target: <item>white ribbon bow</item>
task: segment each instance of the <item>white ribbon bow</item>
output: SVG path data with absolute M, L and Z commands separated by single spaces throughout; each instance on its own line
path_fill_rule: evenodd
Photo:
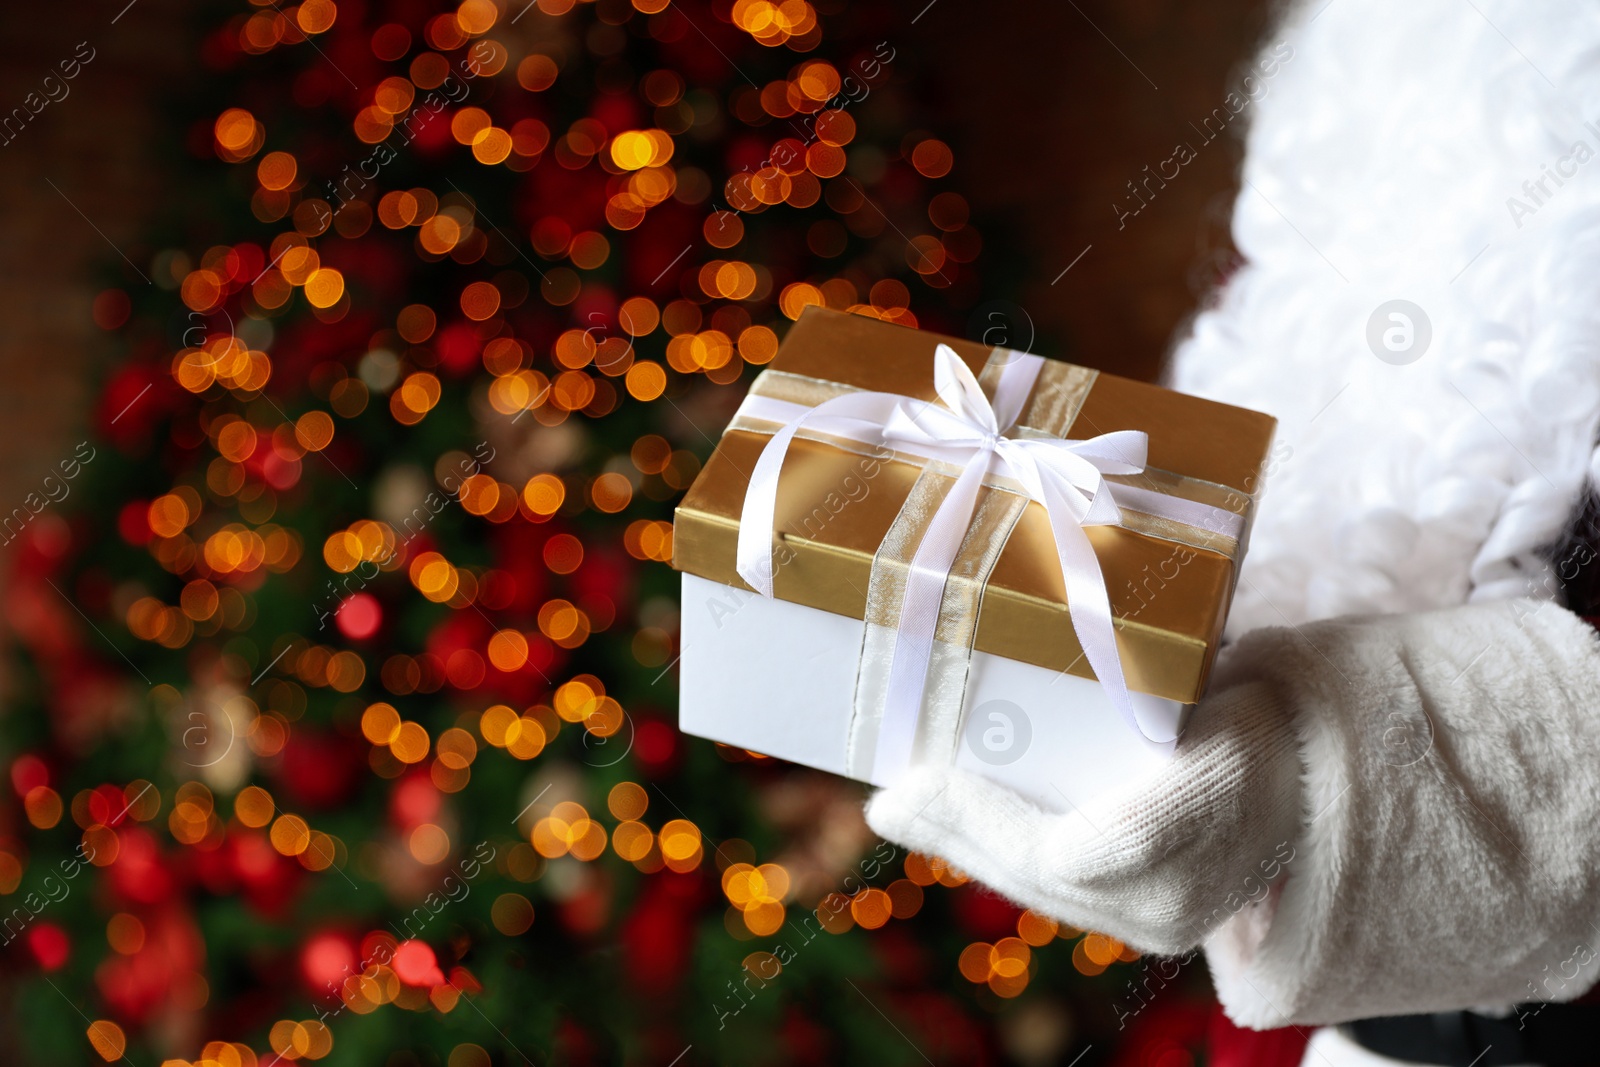
M 740 524 L 736 562 L 739 575 L 763 596 L 773 596 L 772 536 L 775 522 L 778 475 L 790 442 L 803 426 L 859 441 L 878 443 L 959 466 L 963 469 L 928 523 L 910 565 L 890 669 L 886 704 L 874 758 L 873 780 L 885 784 L 910 764 L 945 583 L 972 520 L 982 482 L 992 471 L 1013 477 L 1046 510 L 1066 588 L 1069 614 L 1086 659 L 1121 717 L 1133 729 L 1156 744 L 1170 744 L 1175 739 L 1150 737 L 1134 714 L 1115 641 L 1112 612 L 1103 574 L 1084 526 L 1121 524 L 1122 514 L 1103 475 L 1137 475 L 1145 469 L 1148 439 L 1144 431 L 1116 431 L 1083 441 L 1003 436 L 1015 425 L 1043 361 L 1018 357 L 1003 375 L 993 404 L 955 350 L 940 344 L 935 353 L 935 386 L 940 405 L 889 392 L 855 392 L 832 398 L 791 418 L 767 443 L 753 471 Z

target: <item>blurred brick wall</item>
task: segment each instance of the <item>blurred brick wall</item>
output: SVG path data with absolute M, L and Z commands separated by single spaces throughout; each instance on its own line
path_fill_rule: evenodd
M 175 0 L 82 0 L 44 6 L 8 4 L 0 15 L 0 117 L 23 105 L 28 93 L 59 95 L 0 147 L 0 428 L 0 514 L 21 505 L 82 437 L 101 359 L 109 351 L 89 312 L 107 256 L 114 260 L 143 229 L 149 206 L 161 196 L 161 161 L 152 157 L 158 122 L 154 89 L 181 77 L 195 49 L 183 30 L 189 19 Z M 91 49 L 93 58 L 63 83 L 58 64 Z
M 42 8 L 9 3 L 0 10 L 0 118 L 25 105 L 28 93 L 57 95 L 22 128 L 8 131 L 0 148 L 0 515 L 8 515 L 32 493 L 45 493 L 43 482 L 84 438 L 94 391 L 110 348 L 91 318 L 92 301 L 120 247 L 146 270 L 131 242 L 144 231 L 151 207 L 161 195 L 161 163 L 154 147 L 161 118 L 152 88 L 180 77 L 194 45 L 185 35 L 186 13 L 176 0 L 81 0 Z M 86 42 L 94 57 L 63 84 L 59 63 L 91 53 L 78 45 Z M 11 684 L 8 669 L 0 667 L 0 709 Z M 0 546 L 0 582 L 12 549 Z M 0 1025 L 0 1043 L 7 1028 L 22 1021 L 9 1019 Z M 0 642 L 11 642 L 9 625 L 2 625 Z
M 1204 143 L 1193 127 L 1222 103 L 1267 30 L 1267 0 L 1071 0 L 1048 4 L 1026 1 L 912 0 L 900 6 L 913 19 L 898 50 L 915 64 L 920 90 L 943 121 L 932 133 L 953 145 L 956 162 L 950 185 L 968 198 L 986 245 L 980 265 L 991 293 L 1002 278 L 1005 297 L 1025 309 L 1039 331 L 1035 350 L 1135 377 L 1155 377 L 1174 331 L 1218 277 L 1230 253 L 1226 224 L 1237 179 L 1247 107 L 1220 138 Z M 1171 157 L 1179 141 L 1194 145 L 1197 157 L 1162 186 L 1139 214 L 1119 222 L 1112 204 L 1137 207 L 1126 186 Z

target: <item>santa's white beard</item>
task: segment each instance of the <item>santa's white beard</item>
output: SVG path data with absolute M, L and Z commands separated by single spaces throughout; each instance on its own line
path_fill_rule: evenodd
M 1246 264 L 1197 318 L 1175 352 L 1170 379 L 1176 388 L 1270 412 L 1280 419 L 1279 441 L 1230 624 L 1231 632 L 1352 612 L 1396 612 L 1485 599 L 1558 595 L 1548 550 L 1568 525 L 1593 461 L 1600 404 L 1600 8 L 1578 3 L 1531 5 L 1513 0 L 1317 0 L 1298 9 L 1260 54 L 1278 59 L 1270 77 L 1253 64 L 1247 150 L 1232 232 Z M 1368 344 L 1369 319 L 1393 299 L 1413 302 L 1427 317 L 1432 339 L 1414 363 L 1386 363 Z M 1404 348 L 1404 321 L 1385 320 L 1393 343 Z

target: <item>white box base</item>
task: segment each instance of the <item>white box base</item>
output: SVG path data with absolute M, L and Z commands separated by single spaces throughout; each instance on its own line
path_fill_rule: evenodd
M 848 738 L 865 623 L 825 611 L 773 599 L 684 572 L 682 586 L 680 727 L 684 732 L 837 774 L 846 774 Z M 1066 811 L 1121 785 L 1153 775 L 1171 758 L 1128 730 L 1097 682 L 976 650 L 971 661 L 956 766 L 1004 784 L 1051 811 Z M 1166 737 L 1182 726 L 1190 705 L 1133 692 L 1135 714 L 1151 732 Z

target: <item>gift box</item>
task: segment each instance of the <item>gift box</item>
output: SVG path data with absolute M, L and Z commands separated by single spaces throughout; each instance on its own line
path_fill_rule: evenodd
M 789 330 L 675 512 L 673 565 L 682 572 L 680 727 L 687 733 L 881 785 L 920 764 L 954 764 L 1006 784 L 1053 811 L 1075 806 L 1107 788 L 1159 770 L 1203 691 L 1223 630 L 1276 426 L 1270 416 L 1041 357 L 906 328 L 872 318 L 809 307 Z

